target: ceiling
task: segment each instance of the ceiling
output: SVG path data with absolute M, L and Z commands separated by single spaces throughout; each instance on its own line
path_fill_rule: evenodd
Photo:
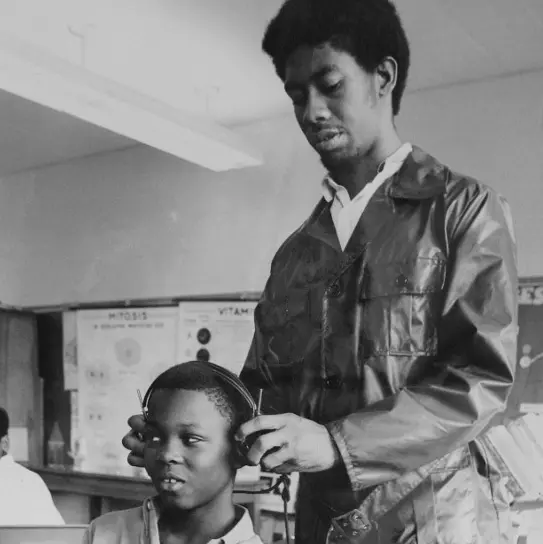
M 289 105 L 270 62 L 260 50 L 260 42 L 267 23 L 279 8 L 283 0 L 115 0 L 17 0 L 0 0 L 0 26 L 57 56 L 177 108 L 229 126 L 290 111 Z M 543 0 L 396 0 L 411 42 L 412 64 L 408 92 L 543 68 Z M 0 91 L 0 175 L 104 151 L 130 146 L 136 142 Z
M 4 176 L 25 170 L 41 167 L 99 153 L 130 147 L 138 143 L 119 135 L 83 121 L 67 114 L 56 111 L 0 90 L 0 176 Z

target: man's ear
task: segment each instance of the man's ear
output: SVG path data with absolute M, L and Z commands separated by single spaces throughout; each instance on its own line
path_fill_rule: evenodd
M 377 76 L 377 89 L 379 97 L 383 97 L 392 93 L 397 83 L 397 73 L 398 69 L 397 62 L 391 57 L 386 57 L 378 66 L 375 72 Z

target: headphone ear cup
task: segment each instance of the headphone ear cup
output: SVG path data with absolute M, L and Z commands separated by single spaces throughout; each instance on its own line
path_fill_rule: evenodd
M 242 441 L 236 440 L 233 435 L 232 440 L 232 458 L 234 466 L 238 469 L 249 465 L 247 455 L 253 443 L 246 440 Z M 257 412 L 254 405 L 250 405 L 245 408 L 247 411 L 239 424 L 240 426 L 249 421 L 257 416 Z
M 247 458 L 247 451 L 245 445 L 233 439 L 232 454 L 232 462 L 236 470 L 248 465 Z
M 235 391 L 241 402 L 240 411 L 244 414 L 241 418 L 240 425 L 254 418 L 258 415 L 258 411 L 257 406 L 250 392 L 240 380 L 238 376 L 226 369 L 210 362 L 197 364 L 204 364 L 211 369 L 216 377 L 231 390 Z M 236 470 L 248 465 L 247 457 L 250 447 L 247 443 L 236 441 L 232 435 L 231 444 L 231 461 Z

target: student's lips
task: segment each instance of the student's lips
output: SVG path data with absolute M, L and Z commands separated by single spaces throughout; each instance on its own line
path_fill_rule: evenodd
M 159 490 L 163 492 L 175 493 L 181 489 L 185 483 L 185 480 L 173 475 L 164 475 L 157 478 L 157 482 Z

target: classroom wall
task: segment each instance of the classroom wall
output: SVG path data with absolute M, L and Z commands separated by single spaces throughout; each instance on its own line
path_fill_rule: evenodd
M 238 128 L 241 133 L 262 147 L 267 162 L 264 167 L 216 174 L 142 146 L 16 175 L 0 180 L 0 302 L 22 305 L 45 305 L 69 302 L 259 290 L 263 287 L 274 251 L 287 234 L 301 223 L 318 199 L 322 169 L 315 154 L 303 140 L 290 114 Z M 513 209 L 519 245 L 519 267 L 521 275 L 543 275 L 543 253 L 539 237 L 543 227 L 543 140 L 542 135 L 543 75 L 542 71 L 407 95 L 398 124 L 402 136 L 428 150 L 448 164 L 488 182 L 507 197 Z

